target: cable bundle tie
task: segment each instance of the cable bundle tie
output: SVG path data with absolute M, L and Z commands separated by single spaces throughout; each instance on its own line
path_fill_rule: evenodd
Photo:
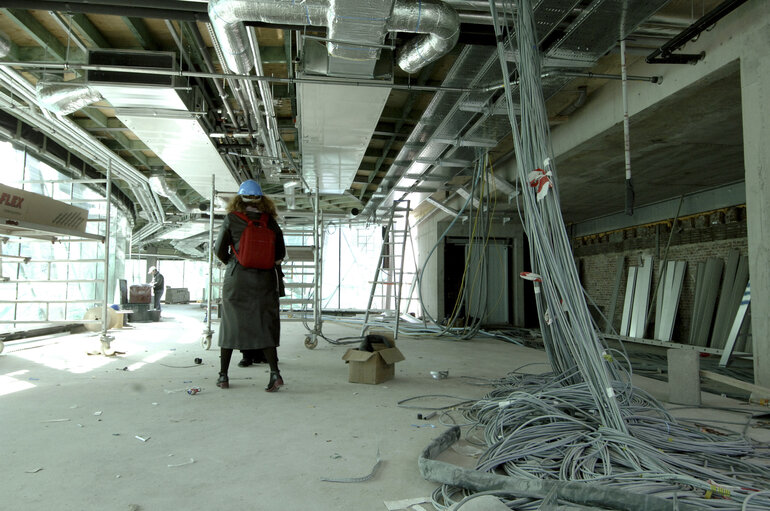
M 536 188 L 536 196 L 538 201 L 541 201 L 548 193 L 549 189 L 553 187 L 550 176 L 552 176 L 552 172 L 538 168 L 528 174 L 528 180 L 531 187 Z
M 513 401 L 509 400 L 504 400 L 506 401 L 501 401 L 498 403 L 498 407 L 500 408 L 504 408 L 511 405 Z
M 711 479 L 707 480 L 710 488 L 706 492 L 704 496 L 706 499 L 710 499 L 714 496 L 723 498 L 730 499 L 732 493 L 730 489 L 724 485 L 720 485 Z

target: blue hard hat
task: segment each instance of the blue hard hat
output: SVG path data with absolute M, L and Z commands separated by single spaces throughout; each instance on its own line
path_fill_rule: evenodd
M 258 196 L 262 196 L 263 194 L 260 184 L 253 180 L 250 179 L 243 182 L 240 186 L 238 193 L 238 195 Z

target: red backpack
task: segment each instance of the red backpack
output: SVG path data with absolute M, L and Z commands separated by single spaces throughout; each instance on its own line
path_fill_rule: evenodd
M 237 216 L 246 222 L 247 224 L 240 238 L 239 245 L 239 250 L 238 252 L 232 244 L 231 247 L 239 263 L 245 268 L 268 269 L 272 269 L 275 264 L 275 232 L 268 227 L 268 215 L 264 213 L 261 214 L 259 219 L 255 221 L 251 219 L 246 215 L 240 212 L 232 212 Z

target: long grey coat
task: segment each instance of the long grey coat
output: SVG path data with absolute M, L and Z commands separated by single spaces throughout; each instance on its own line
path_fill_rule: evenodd
M 217 258 L 227 264 L 222 291 L 222 317 L 219 333 L 219 347 L 244 350 L 279 346 L 280 339 L 279 296 L 278 288 L 279 280 L 278 274 L 279 268 L 264 270 L 243 268 L 229 248 L 232 243 L 238 249 L 240 238 L 247 223 L 233 214 L 228 214 L 224 220 L 214 247 Z M 285 245 L 282 232 L 276 221 L 270 217 L 267 226 L 276 232 L 275 259 L 279 260 L 285 258 Z M 247 211 L 249 218 L 257 219 L 260 213 Z

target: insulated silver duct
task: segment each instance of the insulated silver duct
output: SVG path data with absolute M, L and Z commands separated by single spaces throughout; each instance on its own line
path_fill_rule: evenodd
M 132 244 L 136 245 L 143 241 L 147 239 L 162 228 L 164 224 L 155 222 L 152 222 L 145 225 L 132 235 Z
M 158 175 L 153 175 L 149 177 L 149 182 L 150 186 L 155 193 L 164 197 L 168 198 L 171 203 L 182 213 L 188 213 L 196 209 L 186 205 L 179 196 L 176 190 L 172 190 L 164 176 Z
M 456 45 L 460 32 L 460 20 L 455 10 L 440 0 L 396 0 L 388 27 L 388 31 L 410 32 L 426 34 L 414 39 L 397 51 L 397 65 L 406 72 L 413 73 L 447 53 Z
M 229 69 L 235 73 L 246 74 L 253 68 L 246 29 L 242 22 L 247 21 L 305 26 L 325 26 L 329 28 L 327 47 L 329 54 L 340 58 L 356 60 L 373 60 L 379 57 L 379 49 L 373 46 L 383 43 L 386 31 L 399 31 L 423 34 L 413 40 L 399 52 L 398 62 L 402 69 L 411 73 L 436 60 L 453 48 L 459 37 L 460 21 L 454 9 L 439 0 L 395 0 L 392 11 L 388 13 L 392 0 L 375 0 L 354 2 L 350 0 L 243 0 L 209 0 L 209 16 Z
M 293 0 L 210 0 L 208 9 L 210 20 L 218 39 L 228 68 L 233 72 L 239 74 L 247 74 L 252 69 L 253 59 L 250 55 L 248 37 L 243 21 L 255 21 L 278 24 L 326 26 L 329 7 L 327 0 L 307 0 L 300 2 Z
M 376 46 L 383 45 L 386 34 L 386 26 L 393 4 L 393 0 L 329 0 L 328 21 L 328 39 L 327 48 L 329 55 L 343 59 L 359 61 L 376 61 L 380 55 L 380 49 Z
M 84 107 L 103 99 L 102 95 L 95 89 L 85 84 L 70 84 L 52 83 L 41 79 L 36 86 L 36 96 L 39 104 L 49 111 L 57 114 L 66 115 L 70 114 Z

